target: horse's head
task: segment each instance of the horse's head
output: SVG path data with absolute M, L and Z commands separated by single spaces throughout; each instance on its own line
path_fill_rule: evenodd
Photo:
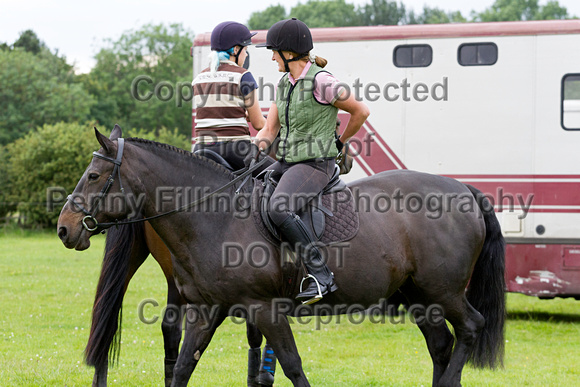
M 121 173 L 120 169 L 124 146 L 121 129 L 117 124 L 108 139 L 95 128 L 96 137 L 101 146 L 99 151 L 93 153 L 94 157 L 82 176 L 73 192 L 68 198 L 60 213 L 57 228 L 58 236 L 66 247 L 81 250 L 87 249 L 90 245 L 89 237 L 102 230 L 99 224 L 124 217 L 127 210 L 124 202 L 124 195 L 122 191 Z M 118 201 L 119 195 L 123 197 Z

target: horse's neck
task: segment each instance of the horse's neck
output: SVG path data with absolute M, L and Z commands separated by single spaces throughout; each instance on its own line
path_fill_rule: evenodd
M 143 216 L 148 217 L 157 216 L 180 208 L 184 210 L 170 216 L 158 218 L 159 229 L 177 225 L 184 228 L 197 230 L 201 235 L 207 228 L 207 212 L 211 213 L 211 221 L 220 223 L 224 225 L 232 221 L 232 216 L 226 212 L 220 214 L 216 207 L 217 199 L 227 198 L 228 192 L 224 193 L 218 198 L 207 196 L 213 191 L 226 184 L 231 180 L 224 171 L 202 159 L 181 155 L 170 149 L 160 148 L 155 149 L 134 159 L 140 164 L 131 166 L 134 176 L 129 176 L 129 180 L 135 182 L 132 188 L 137 196 L 145 194 L 145 203 L 143 209 Z M 198 205 L 188 208 L 183 208 L 196 201 L 201 201 Z M 174 227 L 170 227 L 175 235 Z M 137 152 L 147 152 L 143 149 Z

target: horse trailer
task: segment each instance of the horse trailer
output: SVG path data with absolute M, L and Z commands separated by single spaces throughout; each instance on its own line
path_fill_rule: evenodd
M 350 173 L 343 178 L 348 181 L 391 169 L 411 169 L 451 177 L 472 185 L 484 192 L 493 203 L 507 243 L 506 280 L 508 290 L 542 298 L 573 297 L 580 300 L 580 20 L 392 26 L 313 28 L 314 54 L 328 59 L 327 69 L 340 80 L 347 92 L 369 105 L 371 115 L 356 137 L 351 140 L 355 163 Z M 281 75 L 271 57 L 271 51 L 250 46 L 251 70 L 259 86 L 257 92 L 262 109 L 266 113 L 274 97 L 274 91 Z M 210 33 L 196 35 L 192 49 L 194 77 L 208 65 Z M 266 31 L 259 31 L 252 43 L 265 42 Z M 339 117 L 345 127 L 348 114 L 341 112 Z

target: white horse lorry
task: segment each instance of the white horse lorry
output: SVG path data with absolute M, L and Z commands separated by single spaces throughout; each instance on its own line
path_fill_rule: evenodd
M 580 300 L 580 20 L 325 28 L 312 29 L 314 54 L 328 59 L 327 69 L 341 81 L 346 89 L 369 106 L 371 115 L 351 144 L 356 153 L 353 169 L 343 179 L 352 180 L 390 169 L 410 169 L 448 176 L 477 187 L 493 201 L 507 243 L 506 276 L 508 290 L 542 298 L 573 297 Z M 271 57 L 271 51 L 250 46 L 251 70 L 259 85 L 258 93 L 261 106 L 266 112 L 274 97 L 274 90 L 281 75 Z M 192 48 L 194 77 L 208 65 L 210 33 L 196 35 Z M 265 42 L 266 31 L 259 31 L 252 42 Z M 339 115 L 344 128 L 348 115 L 342 111 Z

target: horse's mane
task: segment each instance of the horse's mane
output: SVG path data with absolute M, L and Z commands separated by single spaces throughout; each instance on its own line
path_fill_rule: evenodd
M 204 164 L 206 165 L 216 172 L 221 174 L 231 180 L 235 177 L 229 169 L 218 163 L 206 157 L 200 156 L 175 146 L 150 140 L 133 137 L 124 139 L 130 142 L 139 144 L 148 149 L 159 148 L 170 151 L 186 159 L 191 163 L 200 164 Z

